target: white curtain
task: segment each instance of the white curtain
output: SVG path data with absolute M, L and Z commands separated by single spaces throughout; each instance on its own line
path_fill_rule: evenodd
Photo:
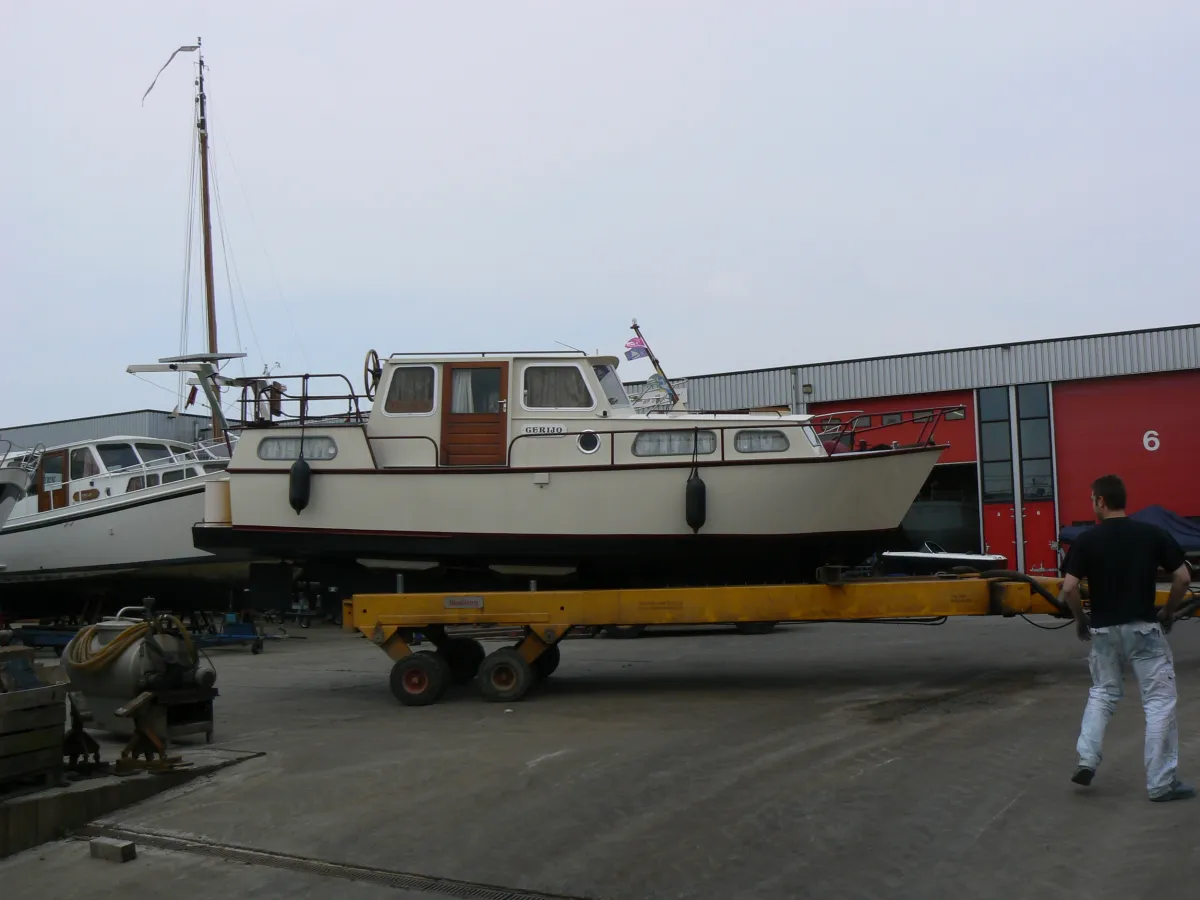
M 468 369 L 458 369 L 453 371 L 452 384 L 452 413 L 471 413 L 475 412 L 472 384 L 472 371 Z

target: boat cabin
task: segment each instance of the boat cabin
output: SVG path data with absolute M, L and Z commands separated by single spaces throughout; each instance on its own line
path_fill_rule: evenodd
M 282 385 L 258 381 L 243 396 L 243 421 L 253 420 L 241 434 L 236 468 L 276 468 L 299 457 L 302 443 L 296 426 L 305 428 L 302 451 L 307 462 L 318 469 L 601 467 L 685 462 L 693 458 L 702 463 L 821 456 L 825 452 L 808 416 L 693 413 L 677 407 L 651 411 L 634 407 L 621 382 L 616 357 L 554 351 L 529 353 L 395 354 L 381 361 L 370 353 L 365 367 L 367 411 L 355 396 L 320 396 L 316 379 L 344 376 L 303 376 L 303 389 L 294 396 L 278 392 Z M 319 414 L 320 402 L 339 402 L 344 410 L 348 400 L 351 407 L 339 417 Z M 365 431 L 366 441 L 337 431 L 346 426 Z M 290 434 L 254 431 L 283 425 Z
M 77 505 L 187 481 L 225 469 L 228 462 L 224 443 L 188 445 L 177 442 L 133 436 L 115 436 L 98 440 L 58 446 L 43 450 L 10 452 L 0 464 L 5 468 L 22 467 L 35 452 L 42 454 L 31 493 L 16 504 L 10 519 L 66 509 Z

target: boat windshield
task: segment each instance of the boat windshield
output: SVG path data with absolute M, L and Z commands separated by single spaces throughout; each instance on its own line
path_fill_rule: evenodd
M 612 365 L 594 365 L 593 369 L 600 382 L 602 388 L 609 403 L 613 407 L 627 407 L 631 405 L 623 386 Z

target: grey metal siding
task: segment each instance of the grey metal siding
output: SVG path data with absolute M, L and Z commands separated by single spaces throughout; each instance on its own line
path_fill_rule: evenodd
M 0 438 L 11 441 L 14 447 L 27 448 L 40 444 L 53 446 L 120 435 L 140 436 L 191 443 L 201 438 L 201 431 L 207 432 L 211 424 L 207 418 L 188 414 L 175 416 L 165 412 L 149 410 L 131 412 L 0 429 Z
M 723 375 L 705 376 L 688 379 L 688 408 L 696 410 L 733 410 L 772 406 L 791 405 L 794 399 L 794 370 L 788 368 Z
M 1039 382 L 1065 381 L 1159 372 L 1200 369 L 1200 326 L 1186 326 L 1178 328 L 1027 343 L 804 366 L 796 368 L 799 385 L 812 385 L 812 393 L 801 397 L 805 403 L 836 401 Z

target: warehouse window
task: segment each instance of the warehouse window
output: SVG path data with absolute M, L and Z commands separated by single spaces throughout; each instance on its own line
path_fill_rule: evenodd
M 859 416 L 854 419 L 851 427 L 854 429 L 866 429 L 871 427 L 871 415 L 864 415 L 863 416 Z
M 913 422 L 930 422 L 933 418 L 933 414 L 932 410 L 919 410 L 913 412 Z
M 641 432 L 633 443 L 632 452 L 637 457 L 678 455 L 705 455 L 713 453 L 716 447 L 715 433 L 711 431 L 679 430 L 658 430 Z
M 899 424 L 903 421 L 903 413 L 886 413 L 882 415 L 882 425 L 887 426 Z
M 965 419 L 965 407 L 958 407 L 945 412 L 945 420 L 961 420 Z
M 1009 418 L 1009 393 L 1007 387 L 982 389 L 978 392 L 980 463 L 984 502 L 1010 502 L 1014 499 L 1013 482 L 1011 429 Z
M 1053 498 L 1054 493 L 1048 384 L 1024 384 L 1017 387 L 1017 404 L 1022 490 L 1023 500 L 1048 500 Z

